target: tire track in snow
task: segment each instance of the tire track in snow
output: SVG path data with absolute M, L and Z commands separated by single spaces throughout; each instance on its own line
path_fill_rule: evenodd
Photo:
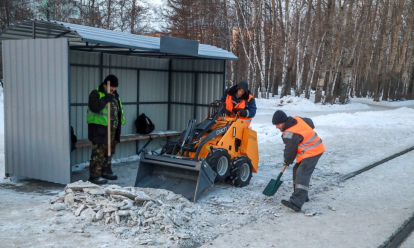
M 413 215 L 398 228 L 383 244 L 378 248 L 397 248 L 401 246 L 408 237 L 414 230 L 414 212 Z M 389 161 L 409 152 L 414 150 L 414 146 L 409 148 L 388 157 L 381 160 L 363 168 L 354 172 L 347 174 L 341 177 L 340 181 L 343 182 L 357 175 L 367 171 L 379 165 Z

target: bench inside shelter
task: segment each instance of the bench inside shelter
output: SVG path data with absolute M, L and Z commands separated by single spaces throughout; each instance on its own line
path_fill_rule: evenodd
M 148 134 L 135 134 L 121 135 L 120 139 L 121 143 L 123 142 L 134 141 L 143 140 L 147 140 L 146 144 L 141 148 L 137 154 L 139 155 L 143 149 L 145 149 L 150 143 L 154 138 L 160 138 L 167 137 L 165 138 L 173 137 L 181 135 L 181 132 L 175 131 L 166 131 L 164 132 L 160 131 L 156 131 Z M 92 146 L 92 142 L 87 139 L 77 140 L 75 147 L 76 145 L 76 148 Z

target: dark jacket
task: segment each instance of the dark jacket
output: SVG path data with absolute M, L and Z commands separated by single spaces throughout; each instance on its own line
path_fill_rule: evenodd
M 293 134 L 291 138 L 287 139 L 288 138 L 283 138 L 283 133 L 282 135 L 282 139 L 285 145 L 284 154 L 284 162 L 287 164 L 292 164 L 296 157 L 298 148 L 298 144 L 302 142 L 304 138 L 302 135 L 297 134 Z M 285 124 L 283 131 L 297 124 L 297 121 L 291 117 L 288 117 L 288 118 Z M 305 118 L 299 117 L 305 122 L 313 129 L 315 128 L 313 122 L 310 118 Z
M 107 144 L 108 140 L 107 126 L 100 125 L 96 124 L 88 124 L 88 138 L 92 143 L 97 144 Z M 105 93 L 102 83 L 99 88 L 99 93 L 95 88 L 89 95 L 89 101 L 88 105 L 90 110 L 97 113 L 106 107 L 106 103 L 105 99 L 100 98 L 100 92 Z M 115 140 L 120 143 L 121 125 L 121 113 L 118 114 L 119 121 L 118 126 L 116 132 Z M 117 99 L 119 99 L 119 95 L 116 90 L 113 94 L 114 94 Z M 119 105 L 119 100 L 118 103 Z
M 236 98 L 237 86 L 238 85 L 235 85 L 225 91 L 223 96 L 221 99 L 222 101 L 226 101 L 227 95 L 231 95 L 233 100 L 233 107 L 243 100 L 246 101 L 246 105 L 245 109 L 248 110 L 248 116 L 249 118 L 253 118 L 255 116 L 257 108 L 256 105 L 255 100 L 253 97 L 248 101 L 250 93 L 250 91 L 246 91 L 245 94 L 243 94 L 241 98 Z

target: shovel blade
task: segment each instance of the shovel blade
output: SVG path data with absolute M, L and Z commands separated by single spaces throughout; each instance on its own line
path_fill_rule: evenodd
M 267 196 L 273 196 L 276 192 L 283 182 L 284 181 L 272 179 L 271 180 L 263 191 L 262 193 Z

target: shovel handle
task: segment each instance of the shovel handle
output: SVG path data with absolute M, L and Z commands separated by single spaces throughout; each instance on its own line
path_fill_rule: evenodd
M 284 167 L 283 167 L 276 180 L 278 181 L 276 182 L 279 182 L 281 177 L 283 174 L 288 165 L 286 163 Z
M 111 134 L 110 111 L 110 102 L 108 102 L 107 111 L 108 117 L 107 115 L 108 123 L 107 127 L 108 139 L 108 157 L 112 156 L 111 155 Z M 107 93 L 110 93 L 110 80 L 108 80 L 107 83 Z

